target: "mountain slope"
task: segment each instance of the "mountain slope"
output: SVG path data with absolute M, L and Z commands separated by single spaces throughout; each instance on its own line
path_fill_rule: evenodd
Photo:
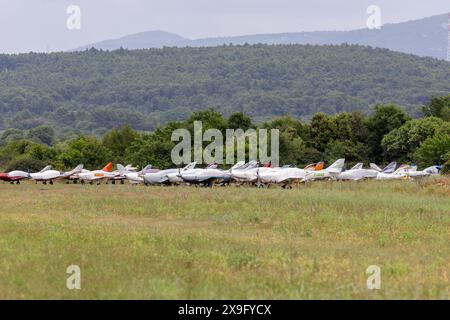
M 175 34 L 163 31 L 151 31 L 147 32 L 143 32 L 130 35 L 117 39 L 107 40 L 92 44 L 87 45 L 77 49 L 80 51 L 88 49 L 93 47 L 98 49 L 109 50 L 115 50 L 121 47 L 132 50 L 132 49 L 155 48 L 161 48 L 165 46 L 184 46 L 188 45 L 191 40 L 187 39 Z
M 212 107 L 226 115 L 240 110 L 257 120 L 287 114 L 306 118 L 319 111 L 330 113 L 358 110 L 369 111 L 374 104 L 395 102 L 403 106 L 412 114 L 418 114 L 421 106 L 426 103 L 433 94 L 450 94 L 450 63 L 430 58 L 421 58 L 387 50 L 351 45 L 328 46 L 278 45 L 247 45 L 204 48 L 166 48 L 162 49 L 101 51 L 93 49 L 83 52 L 40 54 L 0 55 L 0 128 L 29 128 L 46 123 L 52 124 L 62 131 L 102 132 L 106 129 L 127 123 L 137 129 L 148 130 L 154 129 L 158 124 L 177 119 L 184 119 L 193 111 Z
M 447 49 L 447 24 L 448 16 L 445 14 L 417 20 L 393 24 L 387 24 L 378 30 L 363 29 L 351 31 L 331 31 L 299 32 L 276 34 L 266 34 L 219 38 L 211 38 L 191 40 L 170 33 L 160 32 L 145 32 L 117 39 L 91 44 L 78 49 L 82 50 L 93 47 L 106 50 L 113 50 L 121 47 L 131 49 L 154 48 L 160 48 L 164 46 L 187 47 L 218 46 L 226 44 L 256 44 L 260 43 L 269 44 L 340 44 L 347 43 L 373 46 L 421 56 L 429 56 L 445 60 Z

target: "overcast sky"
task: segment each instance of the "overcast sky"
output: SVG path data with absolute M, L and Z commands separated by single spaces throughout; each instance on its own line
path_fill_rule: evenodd
M 0 52 L 58 51 L 71 49 L 85 44 L 118 37 L 137 32 L 155 30 L 166 30 L 190 38 L 195 38 L 251 34 L 322 30 L 346 30 L 365 27 L 368 16 L 366 10 L 369 5 L 378 5 L 381 9 L 383 23 L 400 22 L 444 13 L 450 11 L 449 0 L 429 0 L 425 1 L 413 0 L 307 0 L 177 0 L 0 0 Z M 65 26 L 69 16 L 66 12 L 68 5 L 78 5 L 81 10 L 81 30 L 70 30 Z

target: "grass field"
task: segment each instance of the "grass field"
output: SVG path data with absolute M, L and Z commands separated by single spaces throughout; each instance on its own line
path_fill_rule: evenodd
M 324 299 L 369 299 L 450 298 L 450 178 L 419 182 L 408 181 L 386 182 L 371 181 L 355 183 L 323 182 L 304 185 L 292 190 L 236 187 L 206 189 L 191 187 L 151 187 L 120 185 L 87 186 L 58 184 L 47 186 L 24 183 L 18 186 L 0 183 L 0 298 L 75 299 L 133 299 Z M 66 285 L 66 267 L 77 264 L 81 269 L 81 290 L 67 290 Z M 381 290 L 368 290 L 366 268 L 377 264 L 381 269 Z

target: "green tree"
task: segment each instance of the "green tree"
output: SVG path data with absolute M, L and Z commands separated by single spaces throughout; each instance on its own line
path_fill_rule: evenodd
M 366 125 L 369 131 L 368 142 L 370 149 L 370 155 L 373 160 L 378 161 L 389 161 L 389 159 L 383 159 L 381 144 L 381 142 L 384 136 L 391 131 L 402 126 L 407 121 L 411 118 L 399 107 L 390 103 L 390 105 L 376 105 L 374 114 L 367 118 Z
M 211 129 L 217 129 L 223 132 L 227 129 L 228 125 L 227 120 L 223 118 L 222 114 L 218 112 L 213 109 L 209 109 L 207 110 L 194 112 L 191 117 L 187 120 L 187 124 L 189 124 L 193 133 L 193 125 L 194 121 L 201 121 L 203 130 Z
M 416 152 L 415 157 L 418 163 L 424 166 L 429 166 L 437 164 L 444 164 L 450 160 L 450 124 L 447 124 L 438 130 L 434 136 L 427 139 L 423 142 Z
M 450 95 L 446 96 L 440 97 L 433 97 L 428 105 L 424 106 L 423 108 L 423 112 L 426 117 L 431 116 L 438 117 L 446 121 L 450 121 Z
M 58 156 L 58 160 L 65 169 L 73 168 L 79 164 L 84 164 L 85 168 L 97 169 L 101 168 L 112 159 L 112 152 L 102 144 L 96 137 L 88 136 L 81 136 L 57 147 L 60 148 L 60 152 Z
M 125 157 L 127 148 L 139 137 L 139 134 L 129 126 L 127 125 L 117 129 L 115 128 L 103 136 L 102 142 L 105 147 L 110 150 L 113 156 L 113 160 L 116 162 L 123 162 Z
M 13 128 L 9 128 L 3 132 L 0 138 L 0 144 L 6 144 L 12 141 L 24 139 L 25 135 L 23 131 L 18 129 Z
M 421 143 L 428 138 L 432 137 L 435 133 L 445 122 L 439 118 L 433 117 L 428 117 L 426 118 L 407 121 L 406 123 L 399 128 L 393 130 L 384 136 L 381 143 L 385 157 L 389 159 L 406 162 L 412 160 L 414 156 L 414 153 Z
M 231 129 L 241 129 L 245 131 L 253 126 L 251 118 L 250 118 L 243 113 L 241 112 L 237 112 L 239 113 L 233 113 L 228 119 L 228 128 Z
M 310 124 L 310 139 L 309 141 L 312 147 L 320 151 L 320 152 L 324 152 L 328 143 L 332 140 L 335 140 L 337 137 L 337 128 L 336 123 L 333 118 L 323 113 L 316 113 L 313 117 Z
M 54 141 L 55 135 L 55 133 L 52 127 L 46 125 L 42 125 L 32 129 L 30 129 L 28 133 L 27 138 L 37 142 L 42 143 L 48 145 L 52 145 Z
M 338 159 L 345 158 L 347 165 L 352 165 L 358 162 L 364 162 L 367 158 L 367 149 L 365 145 L 359 142 L 356 143 L 349 140 L 344 141 L 340 140 L 333 140 L 328 143 L 326 148 L 325 155 L 325 161 L 328 163 L 332 163 Z
M 23 155 L 18 156 L 6 164 L 5 171 L 8 172 L 15 170 L 19 170 L 31 173 L 33 172 L 37 172 L 43 169 L 43 167 L 47 165 L 42 161 L 41 160 L 33 159 L 30 155 L 26 154 L 21 154 Z

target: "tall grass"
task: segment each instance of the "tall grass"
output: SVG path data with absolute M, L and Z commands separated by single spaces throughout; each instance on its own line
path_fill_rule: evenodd
M 125 298 L 162 299 L 314 299 L 318 298 L 345 299 L 357 298 L 368 299 L 450 298 L 450 184 L 448 178 L 423 182 L 404 181 L 388 182 L 369 181 L 357 183 L 321 182 L 304 185 L 292 190 L 233 187 L 223 188 L 111 186 L 87 186 L 58 184 L 51 186 L 24 184 L 17 186 L 0 183 L 0 298 L 103 299 Z M 379 265 L 382 273 L 382 286 L 380 290 L 368 290 L 366 284 L 368 265 Z M 67 290 L 66 284 L 68 265 L 79 265 L 81 269 L 81 290 Z

